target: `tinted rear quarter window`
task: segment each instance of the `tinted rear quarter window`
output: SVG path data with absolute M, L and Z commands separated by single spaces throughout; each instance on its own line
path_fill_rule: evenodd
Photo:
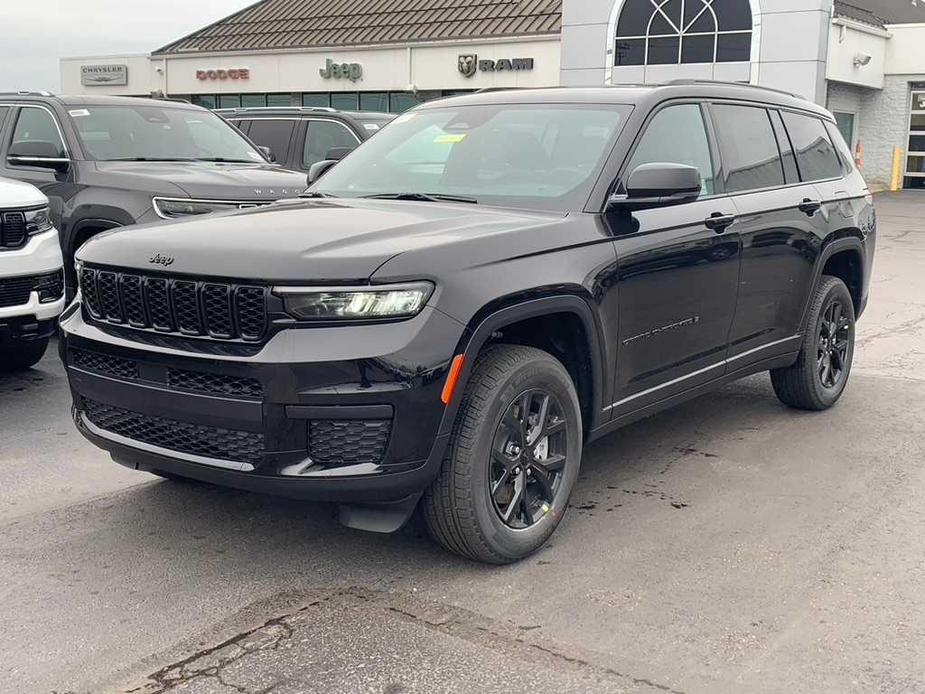
M 727 194 L 784 185 L 785 180 L 781 159 L 768 111 L 760 107 L 714 104 L 711 110 L 720 147 Z
M 803 181 L 815 181 L 839 177 L 843 173 L 841 164 L 822 121 L 815 117 L 789 112 L 783 112 L 782 116 L 794 148 L 798 167 Z

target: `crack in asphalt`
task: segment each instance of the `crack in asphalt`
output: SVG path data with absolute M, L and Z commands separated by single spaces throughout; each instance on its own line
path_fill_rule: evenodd
M 539 653 L 554 668 L 567 667 L 599 677 L 671 694 L 686 694 L 680 690 L 647 678 L 622 672 L 604 663 L 596 662 L 605 659 L 605 655 L 586 652 L 578 647 L 561 644 L 535 635 L 542 625 L 525 628 L 512 623 L 494 620 L 463 608 L 382 591 L 357 587 L 347 587 L 312 600 L 296 610 L 269 620 L 258 626 L 235 635 L 213 646 L 202 649 L 147 676 L 144 684 L 119 690 L 125 694 L 163 694 L 197 680 L 213 679 L 223 686 L 241 694 L 270 694 L 280 683 L 258 690 L 252 690 L 228 680 L 224 671 L 231 665 L 260 652 L 276 650 L 296 632 L 300 618 L 325 603 L 337 601 L 339 609 L 381 610 L 418 625 L 496 652 L 500 651 L 516 656 L 528 656 L 534 660 Z

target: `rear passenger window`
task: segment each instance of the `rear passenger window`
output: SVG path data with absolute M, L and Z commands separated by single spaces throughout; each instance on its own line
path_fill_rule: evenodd
M 714 182 L 715 176 L 709 144 L 700 106 L 696 104 L 681 104 L 667 107 L 658 112 L 649 123 L 638 145 L 626 170 L 627 177 L 637 166 L 650 163 L 677 163 L 696 167 L 700 171 L 702 183 L 701 195 L 713 195 L 715 186 Z
M 765 108 L 733 105 L 713 105 L 712 111 L 721 152 L 727 193 L 732 193 L 783 185 L 785 181 L 781 158 L 769 115 Z
M 782 116 L 795 151 L 797 163 L 803 181 L 814 181 L 839 177 L 843 174 L 841 164 L 821 120 L 815 117 L 788 112 L 783 112 Z

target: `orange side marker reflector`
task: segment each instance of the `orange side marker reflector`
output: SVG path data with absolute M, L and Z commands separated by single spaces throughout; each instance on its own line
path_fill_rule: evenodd
M 465 358 L 463 354 L 455 356 L 451 364 L 445 384 L 442 391 L 441 398 L 442 402 L 447 405 L 451 402 L 455 388 L 462 370 Z

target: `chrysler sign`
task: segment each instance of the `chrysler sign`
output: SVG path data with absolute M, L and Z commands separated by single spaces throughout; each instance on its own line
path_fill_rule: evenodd
M 123 86 L 127 85 L 127 66 L 123 64 L 113 64 L 111 65 L 85 65 L 81 66 L 81 84 L 85 86 Z

